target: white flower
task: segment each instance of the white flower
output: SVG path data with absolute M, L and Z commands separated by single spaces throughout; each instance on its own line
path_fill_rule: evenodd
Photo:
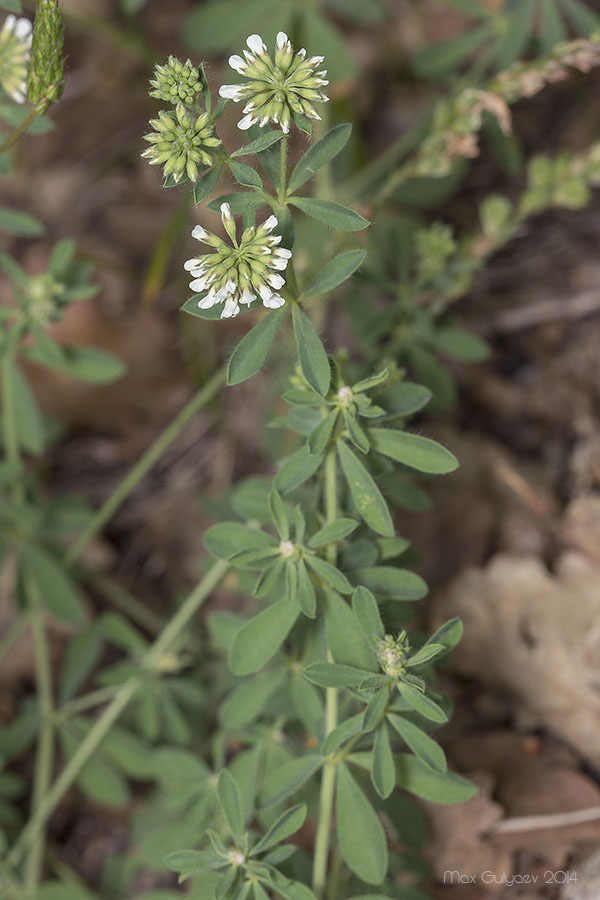
M 265 43 L 258 34 L 250 35 L 247 40 L 248 50 L 243 50 L 245 59 L 238 55 L 230 56 L 229 63 L 234 70 L 250 80 L 246 85 L 223 85 L 219 91 L 221 97 L 237 102 L 248 100 L 243 110 L 243 116 L 237 124 L 240 129 L 245 130 L 257 123 L 262 127 L 271 122 L 278 124 L 285 133 L 289 132 L 291 119 L 296 115 L 317 119 L 321 118 L 314 107 L 314 102 L 327 102 L 328 98 L 321 89 L 329 83 L 325 78 L 326 70 L 317 70 L 323 60 L 323 56 L 316 56 L 306 59 L 306 52 L 303 48 L 295 53 L 288 37 L 284 32 L 279 32 L 276 41 L 274 57 L 269 56 Z
M 0 32 L 0 85 L 6 93 L 17 103 L 24 103 L 26 99 L 28 63 L 32 38 L 33 24 L 26 18 L 17 18 L 13 15 L 7 15 Z
M 228 318 L 238 315 L 241 306 L 248 306 L 256 300 L 258 295 L 266 308 L 277 309 L 286 303 L 279 293 L 286 280 L 278 273 L 284 271 L 292 255 L 291 251 L 279 247 L 281 236 L 271 234 L 279 222 L 273 214 L 262 225 L 245 229 L 238 243 L 237 239 L 236 226 L 229 204 L 223 203 L 221 207 L 221 219 L 232 244 L 228 244 L 220 238 L 198 225 L 192 231 L 192 237 L 213 248 L 216 252 L 187 260 L 184 264 L 184 269 L 189 272 L 193 279 L 190 283 L 191 290 L 203 295 L 198 302 L 199 308 L 206 309 L 224 303 L 221 318 Z

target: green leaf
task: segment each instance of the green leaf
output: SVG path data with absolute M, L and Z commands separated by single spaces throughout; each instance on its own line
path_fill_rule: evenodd
M 265 834 L 251 850 L 249 855 L 252 856 L 266 851 L 285 840 L 300 829 L 304 823 L 307 813 L 307 808 L 305 804 L 298 804 L 284 811 L 269 828 Z
M 567 39 L 567 32 L 557 7 L 552 0 L 546 0 L 541 9 L 540 32 L 541 50 L 546 53 L 551 51 L 555 44 Z
M 436 804 L 452 804 L 465 802 L 475 796 L 478 792 L 478 787 L 464 778 L 452 772 L 448 772 L 442 775 L 435 773 L 419 759 L 410 754 L 397 754 L 395 760 L 398 785 L 408 791 L 423 799 Z
M 269 699 L 281 686 L 284 679 L 284 670 L 278 669 L 262 673 L 254 678 L 245 680 L 231 691 L 219 708 L 219 719 L 224 729 L 231 731 L 239 731 L 255 721 L 264 709 Z
M 240 43 L 239 51 L 246 36 L 258 28 L 256 20 L 262 15 L 276 16 L 280 0 L 245 0 L 241 7 L 238 0 L 211 0 L 195 8 L 184 18 L 181 33 L 185 44 L 198 53 L 210 56 L 221 53 L 233 47 L 236 43 Z
M 377 566 L 354 570 L 352 574 L 353 579 L 361 584 L 383 599 L 394 600 L 419 600 L 429 592 L 426 582 L 414 572 L 392 566 Z
M 407 381 L 402 381 L 388 388 L 383 394 L 378 397 L 378 401 L 390 413 L 405 418 L 422 409 L 430 402 L 433 393 L 427 388 L 422 385 Z
M 445 623 L 428 639 L 427 644 L 432 643 L 443 644 L 448 651 L 457 645 L 461 638 L 463 633 L 463 626 L 462 621 L 458 618 L 453 618 Z
M 193 201 L 197 205 L 206 199 L 216 187 L 218 183 L 222 169 L 220 165 L 216 165 L 205 172 L 203 172 L 194 184 L 193 189 Z
M 352 385 L 352 392 L 355 394 L 370 390 L 386 382 L 389 377 L 389 370 L 387 366 L 385 369 L 373 375 L 360 380 Z M 394 386 L 394 391 L 396 390 L 398 386 Z
M 372 783 L 379 796 L 384 799 L 390 796 L 394 789 L 396 780 L 396 775 L 391 745 L 386 724 L 382 723 L 377 729 L 374 740 L 371 773 Z
M 352 599 L 352 607 L 354 615 L 364 634 L 368 637 L 383 638 L 385 633 L 383 623 L 382 623 L 377 602 L 370 590 L 363 586 L 359 586 L 354 593 Z
M 308 449 L 311 454 L 322 454 L 325 450 L 329 442 L 338 418 L 339 413 L 339 409 L 334 409 L 323 419 L 311 433 L 308 439 L 307 444 Z
M 295 603 L 291 603 L 284 597 L 263 610 L 246 622 L 236 634 L 229 653 L 229 665 L 234 674 L 241 676 L 252 674 L 262 668 L 277 652 L 289 634 L 299 614 L 299 606 Z
M 388 507 L 382 495 L 373 478 L 354 453 L 344 442 L 338 441 L 337 448 L 342 468 L 354 502 L 360 514 L 369 527 L 383 536 L 392 537 L 394 533 L 394 527 Z
M 245 163 L 229 160 L 228 165 L 236 181 L 243 186 L 255 188 L 260 190 L 262 187 L 262 181 L 258 173 L 252 167 Z
M 320 396 L 325 396 L 329 388 L 331 376 L 329 361 L 322 343 L 308 317 L 296 303 L 292 309 L 293 328 L 296 341 L 299 359 L 303 374 L 310 385 Z
M 489 359 L 491 351 L 489 344 L 477 335 L 466 330 L 451 326 L 437 328 L 432 337 L 432 342 L 437 349 L 448 355 L 461 361 L 475 363 Z
M 244 821 L 240 793 L 237 785 L 232 775 L 227 769 L 223 769 L 219 775 L 217 786 L 217 793 L 222 812 L 225 818 L 232 836 L 235 842 L 238 846 L 242 844 L 244 833 Z
M 265 362 L 279 327 L 287 313 L 287 305 L 276 310 L 272 310 L 253 328 L 242 339 L 233 352 L 228 363 L 227 384 L 236 385 L 250 378 L 258 372 Z
M 64 703 L 71 699 L 95 667 L 101 654 L 103 641 L 101 621 L 97 620 L 89 625 L 69 641 L 62 667 L 60 683 L 60 702 Z
M 358 714 L 345 720 L 332 731 L 324 740 L 322 750 L 324 755 L 328 755 L 332 753 L 348 740 L 361 732 L 361 727 L 363 716 L 362 714 Z
M 27 356 L 34 362 L 44 365 L 51 365 L 52 369 L 59 371 L 75 379 L 92 383 L 109 383 L 122 377 L 126 370 L 124 363 L 111 353 L 93 347 L 75 346 L 63 346 L 60 361 L 57 359 L 50 364 L 40 353 L 39 348 L 35 346 L 27 350 Z
M 498 69 L 504 69 L 520 58 L 527 47 L 532 35 L 533 18 L 536 12 L 537 0 L 519 0 L 519 3 L 514 6 L 506 18 L 507 26 L 497 42 L 493 52 L 493 58 Z
M 333 663 L 314 663 L 304 668 L 303 673 L 308 680 L 322 687 L 333 687 L 337 688 L 352 687 L 359 687 L 372 673 L 363 669 L 357 668 L 353 666 Z
M 352 128 L 351 124 L 345 123 L 333 128 L 306 151 L 297 164 L 290 177 L 288 188 L 289 193 L 293 193 L 314 175 L 320 169 L 337 156 L 348 142 Z
M 342 517 L 318 530 L 308 541 L 308 546 L 313 549 L 316 549 L 338 541 L 350 535 L 357 528 L 359 523 L 356 520 Z
M 283 131 L 270 131 L 238 149 L 230 155 L 234 158 L 240 156 L 248 155 L 261 152 L 281 140 L 284 136 Z
M 429 474 L 445 474 L 453 471 L 459 466 L 458 461 L 454 455 L 440 444 L 430 439 L 403 431 L 392 429 L 370 428 L 369 433 L 374 450 L 415 470 Z
M 600 17 L 585 4 L 579 0 L 560 0 L 566 14 L 571 20 L 581 34 L 588 35 L 600 25 Z
M 319 754 L 312 753 L 296 758 L 267 773 L 263 785 L 260 797 L 260 805 L 264 807 L 280 802 L 290 796 L 295 795 L 303 786 L 318 770 L 323 765 L 324 757 Z
M 94 802 L 109 807 L 121 808 L 127 805 L 132 797 L 126 779 L 100 754 L 93 755 L 80 771 L 76 782 L 86 796 Z M 81 742 L 76 729 L 70 727 L 64 727 L 59 732 L 59 738 L 63 753 L 70 759 L 78 749 Z
M 85 612 L 83 604 L 79 597 L 76 585 L 60 564 L 45 550 L 39 546 L 33 545 L 26 545 L 21 548 L 20 556 L 21 574 L 31 579 L 38 591 L 42 606 L 55 617 L 72 625 L 81 625 L 85 620 Z
M 363 714 L 362 725 L 362 733 L 369 733 L 376 729 L 384 718 L 390 701 L 390 696 L 389 685 L 386 684 L 375 692 L 369 700 Z
M 338 254 L 323 267 L 308 286 L 302 293 L 303 297 L 310 298 L 327 293 L 348 279 L 360 267 L 366 256 L 366 250 L 353 250 Z
M 288 493 L 298 487 L 314 475 L 320 467 L 323 458 L 323 454 L 310 455 L 307 446 L 303 445 L 283 462 L 274 479 L 274 485 L 281 493 Z
M 0 208 L 0 230 L 4 231 L 12 235 L 22 237 L 34 237 L 42 235 L 45 230 L 44 225 L 34 217 L 28 213 L 16 210 L 5 208 Z
M 405 743 L 422 762 L 433 771 L 439 774 L 445 774 L 447 770 L 447 764 L 444 752 L 440 746 L 431 737 L 415 724 L 408 719 L 390 712 L 387 719 Z
M 417 667 L 425 664 L 431 661 L 440 655 L 446 653 L 446 647 L 442 644 L 431 643 L 429 641 L 407 660 L 406 665 L 409 667 Z
M 44 448 L 44 426 L 42 416 L 32 390 L 19 365 L 14 360 L 11 364 L 11 374 L 12 400 L 16 415 L 16 425 L 19 442 L 27 451 L 37 456 L 42 455 Z
M 377 885 L 383 883 L 388 867 L 388 854 L 386 838 L 382 823 L 365 795 L 345 764 L 341 764 L 338 768 L 336 803 L 336 821 L 337 833 L 341 855 L 348 866 L 360 879 L 369 884 Z
M 301 559 L 298 563 L 298 583 L 297 587 L 298 593 L 298 600 L 302 611 L 308 618 L 315 618 L 316 614 L 316 593 L 311 579 L 306 567 L 304 560 Z
M 216 558 L 228 559 L 239 551 L 246 550 L 260 550 L 276 548 L 277 544 L 276 539 L 264 531 L 236 522 L 222 522 L 206 530 L 204 537 L 204 545 Z
M 288 540 L 289 536 L 289 523 L 286 508 L 278 491 L 274 489 L 270 491 L 268 498 L 269 510 L 272 521 L 279 535 L 282 540 Z
M 343 594 L 350 594 L 353 590 L 352 586 L 343 573 L 338 569 L 327 561 L 312 554 L 305 554 L 305 560 L 306 564 L 315 571 L 320 578 L 328 585 Z
M 400 680 L 398 683 L 398 691 L 407 703 L 417 712 L 425 718 L 438 724 L 445 724 L 448 720 L 446 713 L 430 698 L 416 687 Z
M 336 662 L 347 664 L 368 670 L 376 667 L 375 657 L 349 605 L 334 591 L 326 590 L 323 593 L 323 602 L 328 648 Z
M 436 77 L 445 75 L 458 67 L 465 61 L 485 42 L 493 35 L 492 26 L 487 21 L 485 24 L 463 32 L 456 37 L 430 45 L 416 53 L 413 59 L 413 67 L 417 75 L 428 77 Z
M 369 226 L 370 222 L 352 209 L 332 201 L 311 198 L 293 197 L 289 202 L 306 214 L 330 227 L 344 231 L 352 232 L 361 230 Z

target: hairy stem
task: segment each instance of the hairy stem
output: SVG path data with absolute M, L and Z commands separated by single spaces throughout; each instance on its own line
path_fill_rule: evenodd
M 155 669 L 163 656 L 182 633 L 194 615 L 228 570 L 228 562 L 220 561 L 213 565 L 174 615 L 160 635 L 141 660 L 140 673 L 132 676 L 120 686 L 112 701 L 95 723 L 41 802 L 35 813 L 21 833 L 6 859 L 7 864 L 14 867 L 19 864 L 25 852 L 34 842 L 65 793 L 71 786 L 86 763 L 97 749 L 121 714 L 146 683 L 144 671 Z
M 288 138 L 287 135 L 280 141 L 280 173 L 278 193 L 278 201 L 281 206 L 283 206 L 285 202 L 287 193 L 287 162 Z
M 93 538 L 97 535 L 139 483 L 200 409 L 214 397 L 225 382 L 226 368 L 222 366 L 208 381 L 187 403 L 168 426 L 145 452 L 103 504 L 66 554 L 65 561 L 67 565 L 71 565 L 79 558 Z
M 52 673 L 44 611 L 37 585 L 28 579 L 26 588 L 31 610 L 31 617 L 37 694 L 39 705 L 41 723 L 37 743 L 31 807 L 31 814 L 34 818 L 41 806 L 50 786 L 54 759 L 54 733 L 52 679 Z M 41 876 L 46 843 L 46 828 L 41 826 L 31 844 L 26 868 L 25 881 L 27 894 L 34 898 Z
M 320 794 L 319 811 L 313 868 L 313 889 L 318 898 L 323 898 L 327 882 L 329 846 L 337 767 L 334 762 L 328 760 L 324 766 Z M 336 449 L 334 443 L 328 452 L 325 464 L 325 503 L 326 523 L 330 524 L 337 519 L 337 484 Z M 325 724 L 325 737 L 337 727 L 338 711 L 338 694 L 336 688 L 326 688 Z M 337 552 L 335 542 L 328 545 L 326 553 L 327 559 L 333 566 L 336 562 Z

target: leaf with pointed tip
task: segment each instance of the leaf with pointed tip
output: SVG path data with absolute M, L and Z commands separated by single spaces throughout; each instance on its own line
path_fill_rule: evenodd
M 244 336 L 233 352 L 228 363 L 227 381 L 228 385 L 236 385 L 250 378 L 257 373 L 265 362 L 278 329 L 287 313 L 287 305 L 278 309 L 270 311 L 261 322 L 260 322 Z

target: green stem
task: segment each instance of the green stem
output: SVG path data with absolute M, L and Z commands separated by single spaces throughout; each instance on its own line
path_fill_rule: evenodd
M 4 451 L 6 460 L 16 471 L 19 467 L 20 461 L 16 412 L 14 401 L 14 368 L 16 364 L 16 351 L 21 332 L 19 328 L 14 328 L 8 335 L 2 360 L 2 418 Z
M 145 452 L 99 509 L 65 556 L 66 565 L 71 565 L 79 558 L 92 539 L 97 535 L 139 483 L 199 410 L 214 397 L 225 381 L 226 367 L 221 367 L 208 381 L 187 403 L 168 426 Z
M 114 579 L 104 574 L 86 568 L 83 573 L 83 580 L 89 584 L 114 606 L 143 628 L 150 634 L 156 636 L 161 632 L 165 624 L 165 620 L 134 596 Z
M 280 142 L 280 172 L 278 196 L 278 201 L 281 206 L 285 204 L 287 193 L 287 162 L 288 140 L 287 134 Z
M 144 671 L 156 669 L 162 657 L 181 634 L 197 611 L 224 576 L 228 569 L 228 562 L 220 561 L 213 565 L 172 618 L 164 630 L 141 660 L 140 673 L 132 676 L 120 686 L 112 701 L 95 723 L 62 771 L 23 830 L 6 859 L 7 864 L 13 867 L 19 864 L 25 852 L 34 842 L 65 793 L 71 786 L 84 766 L 97 749 L 123 711 L 146 683 Z
M 324 766 L 320 792 L 319 811 L 313 868 L 313 891 L 320 900 L 324 897 L 327 880 L 330 836 L 337 768 L 335 761 L 327 760 Z M 334 443 L 327 453 L 325 464 L 325 501 L 326 525 L 334 522 L 337 517 L 337 475 L 336 448 Z M 338 717 L 338 694 L 336 688 L 326 688 L 325 724 L 325 737 L 336 728 Z M 328 545 L 326 553 L 327 559 L 333 566 L 336 562 L 337 552 L 335 543 Z M 330 661 L 332 656 L 328 654 Z
M 0 146 L 0 155 L 8 151 L 20 138 L 28 129 L 33 122 L 37 117 L 39 113 L 36 107 L 31 107 L 28 113 L 21 123 L 12 130 L 8 136 Z
M 26 588 L 30 604 L 37 693 L 41 720 L 37 744 L 32 796 L 31 814 L 34 818 L 42 805 L 51 783 L 54 758 L 54 734 L 52 680 L 52 673 L 44 612 L 37 585 L 27 579 Z M 46 843 L 46 829 L 42 825 L 37 832 L 31 844 L 25 875 L 26 892 L 29 896 L 35 897 L 41 876 Z
M 104 703 L 112 699 L 119 689 L 117 685 L 110 685 L 90 692 L 80 697 L 65 703 L 54 712 L 54 721 L 56 725 L 61 724 L 66 720 L 77 714 Z

